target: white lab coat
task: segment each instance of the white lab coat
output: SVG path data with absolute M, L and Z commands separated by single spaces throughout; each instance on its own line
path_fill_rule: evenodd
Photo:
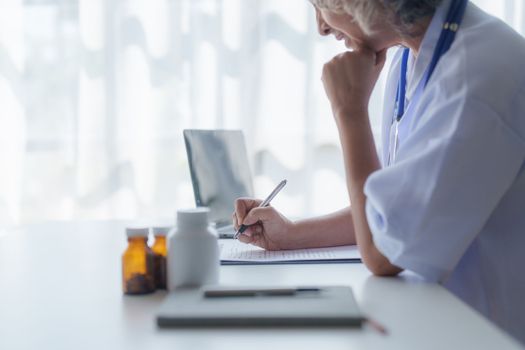
M 371 175 L 365 185 L 367 218 L 377 247 L 393 264 L 415 272 L 428 280 L 440 282 L 459 297 L 525 343 L 525 62 L 525 40 L 502 22 L 469 4 L 461 27 L 451 48 L 441 59 L 419 102 L 412 119 L 402 121 L 400 127 L 400 142 L 395 164 L 387 166 L 389 138 L 400 66 L 401 50 L 396 54 L 389 76 L 385 97 L 385 109 L 382 121 L 382 160 L 384 167 Z M 407 99 L 409 100 L 431 59 L 450 1 L 445 0 L 436 13 L 425 36 L 417 59 L 409 60 Z

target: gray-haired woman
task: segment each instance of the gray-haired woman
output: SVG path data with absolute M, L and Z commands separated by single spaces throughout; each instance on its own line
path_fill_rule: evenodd
M 522 270 L 525 265 L 525 131 L 525 40 L 502 22 L 488 15 L 466 0 L 311 0 L 315 8 L 320 35 L 333 35 L 353 50 L 338 55 L 323 67 L 322 79 L 338 129 L 344 158 L 347 186 L 351 206 L 327 216 L 292 222 L 271 207 L 256 208 L 260 201 L 252 199 L 237 199 L 233 220 L 236 227 L 241 224 L 252 225 L 240 237 L 241 241 L 272 250 L 348 244 L 358 244 L 364 264 L 376 275 L 395 275 L 405 269 L 413 271 L 428 280 L 440 283 L 525 343 L 525 274 Z M 400 46 L 393 60 L 386 87 L 382 125 L 382 150 L 376 151 L 369 124 L 368 105 L 371 92 L 384 65 L 387 48 Z

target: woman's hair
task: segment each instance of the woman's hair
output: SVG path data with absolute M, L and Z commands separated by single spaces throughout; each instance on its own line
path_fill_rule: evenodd
M 319 8 L 321 8 L 340 13 L 346 13 L 352 15 L 354 19 L 367 34 L 372 33 L 374 24 L 381 20 L 386 20 L 396 28 L 400 35 L 407 36 L 418 35 L 414 32 L 419 21 L 424 18 L 433 15 L 436 9 L 443 0 L 310 0 L 310 2 Z

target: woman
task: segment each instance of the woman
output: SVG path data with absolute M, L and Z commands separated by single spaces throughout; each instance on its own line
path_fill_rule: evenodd
M 525 40 L 503 23 L 491 17 L 465 0 L 312 0 L 316 11 L 320 35 L 333 35 L 353 50 L 336 56 L 323 67 L 322 79 L 338 129 L 344 158 L 347 185 L 351 206 L 331 215 L 291 223 L 272 207 L 254 208 L 261 202 L 251 199 L 238 199 L 233 217 L 235 226 L 252 225 L 239 239 L 271 250 L 349 244 L 358 244 L 364 264 L 376 275 L 393 276 L 407 268 L 428 280 L 440 283 L 525 343 L 525 273 L 521 271 L 525 263 L 525 84 Z M 383 151 L 376 152 L 368 118 L 368 104 L 371 92 L 383 67 L 387 48 L 401 46 L 393 60 L 385 95 L 382 135 Z

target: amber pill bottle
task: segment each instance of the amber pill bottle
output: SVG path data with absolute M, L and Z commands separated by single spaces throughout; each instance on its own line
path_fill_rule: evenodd
M 153 227 L 152 232 L 154 236 L 154 242 L 151 248 L 154 254 L 154 273 L 156 288 L 159 289 L 166 289 L 167 281 L 167 250 L 166 237 L 172 228 L 170 227 Z
M 122 256 L 122 266 L 123 288 L 123 293 L 132 295 L 151 293 L 155 291 L 154 268 L 154 254 L 147 244 L 149 228 L 127 228 L 126 233 L 128 241 L 128 245 Z

